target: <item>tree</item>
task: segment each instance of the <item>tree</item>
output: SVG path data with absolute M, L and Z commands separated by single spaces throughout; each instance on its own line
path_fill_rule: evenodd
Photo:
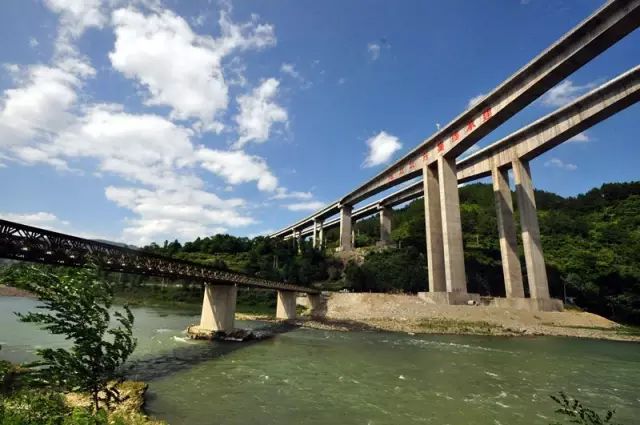
M 32 267 L 25 268 L 19 275 L 11 277 L 13 282 L 37 295 L 42 304 L 39 308 L 43 312 L 16 313 L 23 322 L 35 323 L 54 334 L 62 335 L 73 343 L 70 349 L 39 349 L 38 353 L 42 360 L 29 365 L 36 382 L 70 391 L 82 391 L 90 393 L 96 412 L 101 401 L 109 406 L 111 402 L 122 401 L 117 387 L 123 380 L 119 370 L 136 347 L 136 341 L 132 336 L 134 318 L 128 306 L 124 306 L 122 311 L 112 312 L 118 326 L 110 327 L 111 314 L 110 310 L 114 300 L 112 283 L 98 279 L 99 271 L 95 268 L 49 270 L 44 267 Z

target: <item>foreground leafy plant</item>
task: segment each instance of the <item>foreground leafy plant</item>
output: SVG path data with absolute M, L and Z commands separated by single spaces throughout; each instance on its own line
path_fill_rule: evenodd
M 91 394 L 94 410 L 98 412 L 101 401 L 108 406 L 112 403 L 122 401 L 117 386 L 124 380 L 119 372 L 120 368 L 135 349 L 136 341 L 132 335 L 134 316 L 125 304 L 123 312 L 117 311 L 112 314 L 118 326 L 110 327 L 111 315 L 109 310 L 112 306 L 114 297 L 111 283 L 100 280 L 98 270 L 94 268 L 80 269 L 56 269 L 52 271 L 45 268 L 31 266 L 11 276 L 13 282 L 36 295 L 42 303 L 38 308 L 45 311 L 17 314 L 21 321 L 39 324 L 51 333 L 61 335 L 73 343 L 70 349 L 56 349 L 48 348 L 37 350 L 42 360 L 29 365 L 36 382 L 46 386 L 71 391 L 87 392 Z
M 591 409 L 584 406 L 582 404 L 579 400 L 569 397 L 563 392 L 559 392 L 559 394 L 550 396 L 560 407 L 556 409 L 556 413 L 565 416 L 570 423 L 586 425 L 606 425 L 604 424 L 617 425 L 611 421 L 616 411 L 614 410 L 608 410 L 604 418 Z M 551 425 L 562 425 L 562 422 L 556 422 Z

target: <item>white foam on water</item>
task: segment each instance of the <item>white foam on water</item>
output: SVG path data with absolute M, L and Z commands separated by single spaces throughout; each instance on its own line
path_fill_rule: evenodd
M 184 337 L 173 336 L 173 340 L 179 342 L 190 344 L 194 343 L 188 338 Z
M 403 375 L 400 375 L 399 374 L 398 379 L 402 380 L 406 380 L 406 379 Z
M 174 331 L 172 329 L 160 328 L 161 329 L 156 329 L 155 332 L 158 333 L 165 333 Z
M 496 403 L 495 401 L 495 404 L 501 407 L 505 408 L 509 408 L 511 407 L 503 403 L 497 401 Z
M 489 376 L 495 377 L 499 377 L 499 375 L 495 373 L 487 371 L 484 371 L 485 374 Z

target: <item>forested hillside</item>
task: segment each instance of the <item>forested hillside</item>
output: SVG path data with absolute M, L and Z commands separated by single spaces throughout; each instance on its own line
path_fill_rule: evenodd
M 543 191 L 535 191 L 543 245 L 552 296 L 562 298 L 565 292 L 580 307 L 625 322 L 640 323 L 640 182 L 607 184 L 576 197 L 566 198 Z M 302 284 L 322 283 L 334 289 L 344 287 L 360 291 L 396 291 L 415 292 L 425 290 L 427 283 L 423 200 L 419 199 L 394 212 L 392 236 L 395 246 L 388 250 L 373 249 L 379 233 L 378 220 L 375 216 L 356 224 L 356 246 L 363 248 L 365 260 L 344 265 L 330 254 L 337 241 L 337 230 L 328 231 L 326 252 L 314 251 L 307 241 L 298 254 L 290 242 L 270 240 L 262 237 L 251 239 L 222 235 L 200 238 L 182 245 L 176 241 L 163 246 L 153 245 L 146 249 L 213 264 L 219 267 Z M 487 295 L 504 296 L 493 193 L 490 185 L 475 184 L 462 187 L 460 193 L 466 264 L 469 291 Z

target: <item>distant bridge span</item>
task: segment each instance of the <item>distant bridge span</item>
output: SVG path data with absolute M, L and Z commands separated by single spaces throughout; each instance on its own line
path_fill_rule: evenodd
M 107 271 L 199 281 L 206 284 L 200 327 L 204 329 L 227 331 L 233 329 L 237 290 L 238 286 L 276 290 L 278 294 L 276 317 L 286 319 L 295 318 L 295 310 L 296 292 L 308 293 L 311 299 L 319 294 L 319 290 L 282 282 L 278 282 L 242 274 L 218 270 L 210 266 L 188 261 L 181 260 L 107 243 L 90 240 L 0 219 L 0 258 L 34 262 L 60 266 L 77 267 L 85 267 L 92 261 Z

